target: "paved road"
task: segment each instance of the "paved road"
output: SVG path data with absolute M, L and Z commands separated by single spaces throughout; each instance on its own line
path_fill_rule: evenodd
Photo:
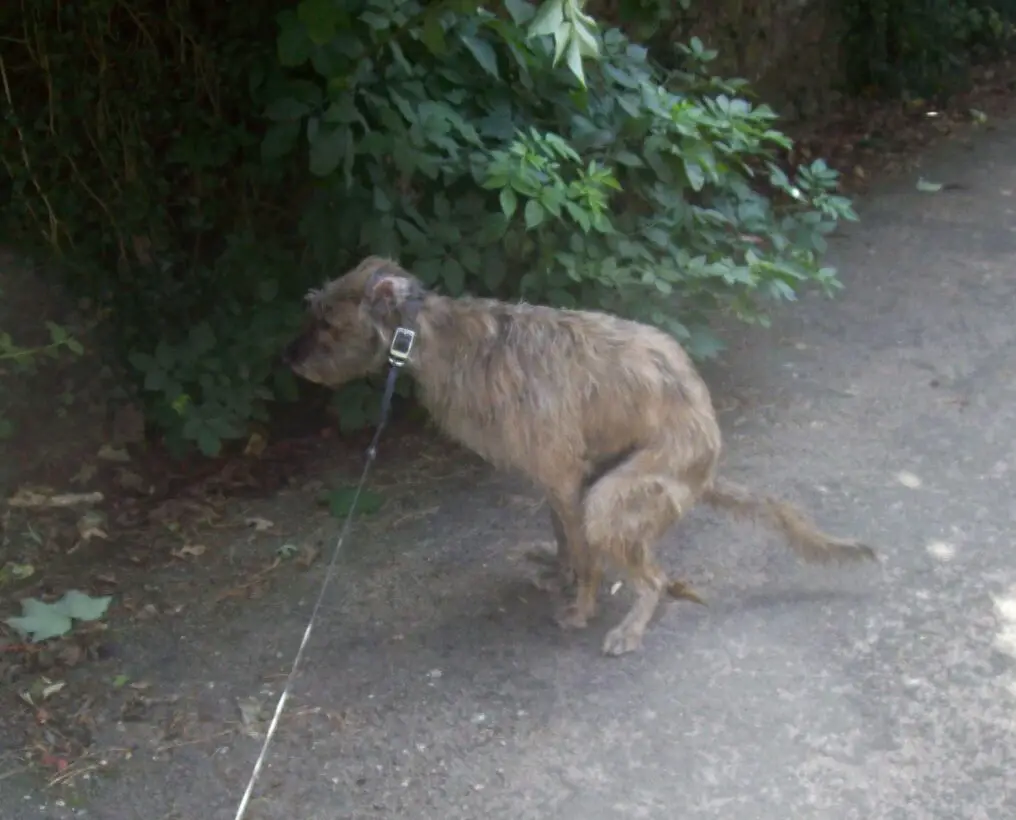
M 880 566 L 842 571 L 805 568 L 765 533 L 697 511 L 661 551 L 672 572 L 693 581 L 710 605 L 671 604 L 654 625 L 640 654 L 612 660 L 598 655 L 603 634 L 627 603 L 612 598 L 587 633 L 562 635 L 549 622 L 549 604 L 524 584 L 518 552 L 528 540 L 548 537 L 546 511 L 531 511 L 507 482 L 463 480 L 430 521 L 379 544 L 354 544 L 313 642 L 293 707 L 324 710 L 282 728 L 250 817 L 319 820 L 341 818 L 753 820 L 995 820 L 1016 814 L 1016 126 L 982 137 L 972 152 L 955 147 L 928 161 L 923 174 L 961 189 L 922 195 L 910 180 L 863 203 L 863 223 L 835 243 L 834 256 L 850 288 L 839 300 L 808 299 L 773 331 L 745 336 L 723 365 L 709 371 L 728 435 L 727 473 L 806 505 L 828 530 L 868 538 L 884 556 Z M 245 738 L 214 753 L 182 748 L 168 760 L 103 783 L 87 801 L 87 815 L 105 818 L 230 818 L 257 748 Z M 256 604 L 227 634 L 189 634 L 183 652 L 161 660 L 163 681 L 191 675 L 256 692 L 263 674 L 283 669 L 303 628 L 310 585 Z M 63 816 L 52 806 L 24 816 Z

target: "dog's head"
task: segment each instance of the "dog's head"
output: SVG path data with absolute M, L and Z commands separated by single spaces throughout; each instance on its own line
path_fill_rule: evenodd
M 393 261 L 372 256 L 365 259 L 354 269 L 307 295 L 308 321 L 306 329 L 286 347 L 282 359 L 296 374 L 310 381 L 330 387 L 337 387 L 352 380 L 379 371 L 384 364 L 394 330 L 403 319 L 403 312 L 408 303 L 422 300 L 424 292 L 420 283 Z

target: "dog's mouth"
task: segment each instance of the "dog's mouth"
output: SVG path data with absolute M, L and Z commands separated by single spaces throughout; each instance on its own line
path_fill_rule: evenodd
M 283 350 L 280 358 L 283 364 L 295 371 L 309 358 L 313 351 L 314 345 L 313 333 L 303 333 L 291 341 Z

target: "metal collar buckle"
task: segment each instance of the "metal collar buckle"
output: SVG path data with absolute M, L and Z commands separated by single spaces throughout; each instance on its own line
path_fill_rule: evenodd
M 403 327 L 398 327 L 395 332 L 390 346 L 389 355 L 389 362 L 392 366 L 401 368 L 407 362 L 415 340 L 415 332 Z

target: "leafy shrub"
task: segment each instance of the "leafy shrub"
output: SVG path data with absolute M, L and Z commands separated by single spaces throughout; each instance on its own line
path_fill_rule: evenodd
M 428 284 L 453 294 L 465 292 L 607 308 L 661 324 L 702 357 L 718 348 L 705 323 L 710 311 L 729 308 L 748 321 L 762 320 L 757 295 L 790 300 L 801 286 L 814 282 L 828 289 L 838 286 L 833 271 L 818 264 L 828 234 L 840 218 L 855 218 L 847 200 L 834 194 L 838 175 L 819 161 L 789 177 L 774 164 L 775 152 L 790 141 L 774 128 L 775 114 L 741 97 L 744 82 L 709 77 L 707 64 L 715 55 L 696 40 L 684 49 L 687 69 L 666 73 L 616 28 L 603 34 L 600 59 L 576 71 L 571 39 L 561 47 L 559 30 L 567 25 L 568 0 L 548 0 L 542 6 L 511 0 L 503 17 L 481 9 L 465 12 L 411 2 L 303 0 L 297 11 L 280 14 L 279 57 L 290 70 L 288 91 L 268 104 L 267 115 L 275 120 L 262 145 L 267 152 L 285 141 L 292 151 L 307 149 L 309 169 L 322 181 L 301 225 L 311 253 L 324 267 L 340 269 L 365 250 L 398 255 Z
M 283 339 L 292 331 L 302 283 L 293 281 L 298 262 L 289 204 L 303 171 L 262 163 L 260 152 L 261 111 L 275 66 L 273 50 L 275 0 L 199 8 L 188 0 L 100 0 L 72 8 L 42 0 L 29 0 L 0 7 L 0 70 L 6 117 L 0 121 L 4 234 L 58 258 L 72 292 L 88 297 L 110 315 L 112 336 L 153 417 L 174 444 L 200 444 L 205 453 L 217 452 L 220 439 L 243 435 L 247 419 L 263 415 L 266 386 Z
M 303 0 L 294 7 L 279 0 L 199 8 L 187 0 L 99 0 L 66 16 L 46 0 L 26 0 L 20 9 L 0 9 L 5 69 L 17 80 L 6 89 L 11 114 L 0 126 L 0 143 L 10 196 L 3 222 L 22 236 L 36 235 L 63 258 L 72 286 L 111 308 L 117 341 L 151 413 L 171 444 L 217 453 L 223 441 L 244 437 L 248 420 L 265 417 L 269 401 L 294 395 L 294 379 L 277 365 L 278 350 L 300 320 L 299 294 L 309 285 L 340 272 L 366 252 L 395 254 L 428 284 L 450 294 L 470 293 L 609 309 L 664 326 L 701 358 L 719 349 L 707 326 L 715 311 L 729 311 L 747 321 L 765 321 L 764 300 L 792 299 L 803 286 L 839 287 L 834 271 L 820 265 L 826 236 L 842 218 L 855 218 L 848 201 L 835 194 L 837 175 L 820 162 L 795 170 L 778 168 L 775 157 L 790 142 L 776 129 L 773 111 L 750 102 L 744 82 L 710 76 L 712 53 L 696 40 L 683 47 L 679 70 L 665 70 L 615 28 L 600 34 L 578 0 L 506 0 L 487 9 L 477 0 Z M 372 421 L 376 396 L 361 383 L 338 395 L 344 428 Z M 652 14 L 661 15 L 655 0 L 639 0 Z
M 33 375 L 37 371 L 40 361 L 47 359 L 55 359 L 63 354 L 80 355 L 84 352 L 83 346 L 66 328 L 53 322 L 45 322 L 49 337 L 49 342 L 43 344 L 27 345 L 16 342 L 9 332 L 0 332 L 0 442 L 9 438 L 16 432 L 14 424 L 8 415 L 8 400 L 12 394 L 11 384 L 23 385 L 27 376 Z M 0 299 L 4 294 L 0 290 Z

